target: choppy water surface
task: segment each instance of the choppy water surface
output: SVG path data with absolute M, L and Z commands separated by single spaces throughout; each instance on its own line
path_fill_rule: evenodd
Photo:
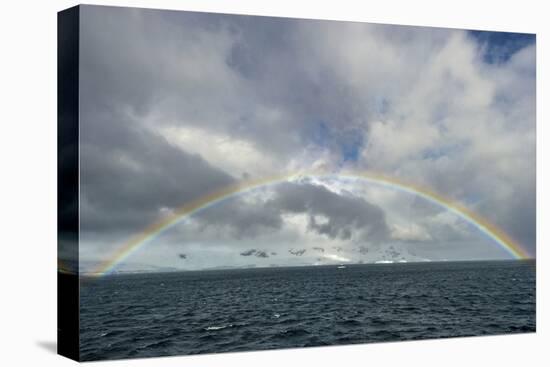
M 368 265 L 348 265 L 343 270 L 335 266 L 233 270 L 155 274 L 118 275 L 92 280 L 81 280 L 81 359 L 86 360 L 223 352 L 390 341 L 447 337 L 529 332 L 535 331 L 535 263 L 531 261 L 505 262 L 464 262 Z

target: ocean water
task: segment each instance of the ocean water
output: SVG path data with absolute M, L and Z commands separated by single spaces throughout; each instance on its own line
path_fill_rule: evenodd
M 302 267 L 145 274 L 115 275 L 98 279 L 81 278 L 81 360 L 92 360 L 242 351 L 467 336 L 535 332 L 535 263 L 531 261 L 496 261 L 492 262 L 461 262 L 363 265 Z

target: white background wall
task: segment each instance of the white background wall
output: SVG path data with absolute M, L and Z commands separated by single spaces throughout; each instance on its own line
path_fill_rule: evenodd
M 56 12 L 78 3 L 72 1 L 3 1 L 0 26 L 1 97 L 0 112 L 0 327 L 0 364 L 7 366 L 65 366 L 74 363 L 55 354 L 56 326 Z M 101 4 L 282 16 L 480 29 L 531 32 L 537 32 L 538 76 L 537 178 L 538 196 L 538 275 L 537 334 L 378 344 L 293 350 L 105 362 L 93 365 L 143 366 L 240 366 L 317 365 L 321 366 L 350 365 L 489 366 L 548 365 L 550 358 L 544 346 L 550 339 L 548 309 L 549 247 L 548 212 L 548 169 L 544 170 L 543 156 L 548 156 L 548 106 L 543 103 L 549 101 L 549 33 L 544 1 L 434 0 L 325 1 L 271 0 L 222 0 L 136 1 L 100 1 Z

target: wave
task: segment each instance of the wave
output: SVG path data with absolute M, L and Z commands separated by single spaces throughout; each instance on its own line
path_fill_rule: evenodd
M 209 326 L 205 328 L 204 329 L 204 330 L 209 331 L 219 330 L 227 328 L 233 327 L 233 324 L 229 324 L 227 325 L 213 326 Z

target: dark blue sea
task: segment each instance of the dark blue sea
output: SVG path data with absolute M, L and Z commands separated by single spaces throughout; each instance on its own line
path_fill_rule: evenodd
M 534 332 L 536 328 L 535 289 L 535 261 L 495 261 L 491 262 L 456 262 L 360 265 L 277 268 L 166 273 L 113 275 L 97 279 L 81 278 L 81 341 L 81 360 L 91 360 L 258 350 L 436 338 Z

